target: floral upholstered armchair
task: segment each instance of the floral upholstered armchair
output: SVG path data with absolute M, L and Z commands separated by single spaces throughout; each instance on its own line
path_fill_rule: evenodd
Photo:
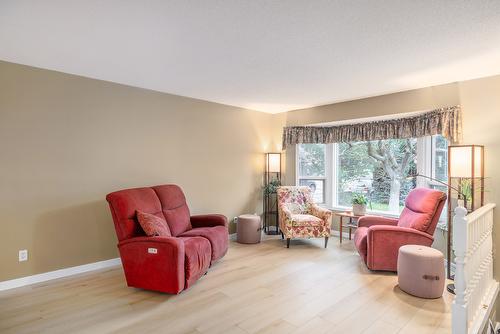
M 306 186 L 282 186 L 277 189 L 278 201 L 279 225 L 282 233 L 282 237 L 286 237 L 288 249 L 292 238 L 325 238 L 325 248 L 327 247 L 328 239 L 330 235 L 332 212 L 319 206 L 313 202 L 310 188 Z

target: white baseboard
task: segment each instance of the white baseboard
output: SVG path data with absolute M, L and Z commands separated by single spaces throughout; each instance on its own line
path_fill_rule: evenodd
M 70 276 L 95 270 L 108 268 L 116 266 L 121 265 L 121 259 L 119 258 L 112 259 L 96 262 L 83 265 L 66 268 L 62 269 L 39 274 L 19 278 L 0 282 L 0 291 L 11 289 L 56 279 Z

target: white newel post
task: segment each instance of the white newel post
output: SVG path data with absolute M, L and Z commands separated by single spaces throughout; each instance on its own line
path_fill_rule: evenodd
M 455 255 L 455 277 L 454 281 L 455 287 L 455 292 L 456 296 L 452 306 L 452 334 L 468 334 L 468 318 L 466 294 L 467 285 L 466 284 L 465 266 L 467 250 L 467 230 L 468 226 L 466 216 L 468 211 L 463 207 L 457 207 L 455 210 L 455 215 L 453 219 L 453 248 Z

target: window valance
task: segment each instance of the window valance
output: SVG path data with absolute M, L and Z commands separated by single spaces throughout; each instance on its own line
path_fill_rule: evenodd
M 306 143 L 322 143 L 326 144 L 344 142 L 367 141 L 386 139 L 394 139 L 415 138 L 439 134 L 445 137 L 453 143 L 460 142 L 462 134 L 462 122 L 460 106 L 453 106 L 434 110 L 413 116 L 394 119 L 359 123 L 334 126 L 297 126 L 285 127 L 283 131 L 283 150 L 292 145 Z

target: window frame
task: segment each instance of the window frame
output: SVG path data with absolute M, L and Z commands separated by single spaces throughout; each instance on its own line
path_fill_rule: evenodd
M 337 198 L 338 194 L 337 192 L 339 163 L 338 154 L 338 143 L 332 144 L 325 144 L 325 177 L 305 177 L 299 175 L 299 144 L 295 145 L 295 158 L 296 162 L 295 167 L 295 179 L 296 185 L 300 184 L 300 179 L 316 180 L 324 180 L 324 203 L 318 203 L 319 205 L 334 211 L 344 211 L 352 207 L 338 205 Z M 434 152 L 435 144 L 431 136 L 417 138 L 417 173 L 424 175 L 429 175 L 434 178 Z M 416 186 L 430 188 L 440 184 L 429 179 L 420 177 L 416 181 Z M 389 217 L 399 217 L 400 212 L 395 212 L 366 209 L 368 214 L 372 214 L 381 215 Z

